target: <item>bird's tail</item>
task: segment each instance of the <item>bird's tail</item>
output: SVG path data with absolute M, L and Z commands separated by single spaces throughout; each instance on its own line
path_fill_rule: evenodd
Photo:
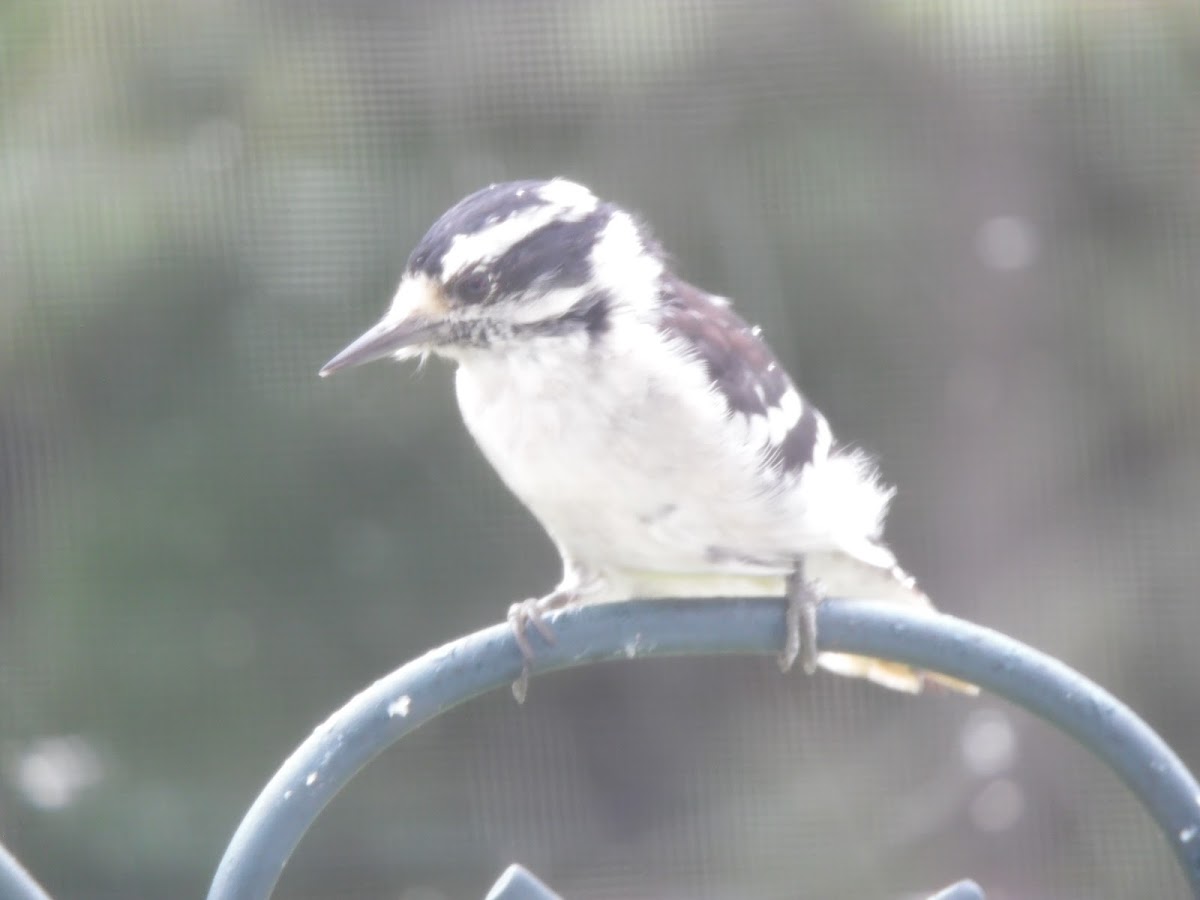
M 890 689 L 913 694 L 920 693 L 928 683 L 956 692 L 972 696 L 978 695 L 979 689 L 976 685 L 939 673 L 919 670 L 902 664 L 873 658 L 841 653 L 825 652 L 818 655 L 818 666 L 842 676 L 863 678 Z
M 828 596 L 894 602 L 912 611 L 935 612 L 933 604 L 912 578 L 898 566 L 891 551 L 878 543 L 864 541 L 861 545 L 849 546 L 842 552 L 810 555 L 805 558 L 805 576 L 818 583 L 822 593 Z M 919 693 L 928 682 L 953 691 L 970 695 L 979 694 L 978 686 L 939 673 L 922 671 L 903 664 L 850 654 L 826 652 L 818 656 L 818 666 L 843 676 L 864 678 L 887 688 L 908 693 Z

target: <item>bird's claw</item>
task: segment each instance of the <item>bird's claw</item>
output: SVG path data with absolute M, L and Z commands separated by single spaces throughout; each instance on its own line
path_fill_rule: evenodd
M 527 694 L 530 672 L 530 664 L 535 655 L 534 650 L 528 639 L 527 630 L 531 625 L 548 644 L 555 644 L 556 637 L 552 627 L 545 621 L 544 612 L 567 605 L 573 598 L 556 592 L 541 598 L 531 598 L 521 602 L 512 604 L 508 610 L 507 619 L 523 658 L 521 674 L 512 685 L 513 696 L 519 703 L 523 703 Z
M 819 598 L 804 577 L 802 565 L 798 560 L 793 571 L 788 577 L 786 587 L 785 636 L 784 648 L 777 658 L 781 671 L 788 672 L 799 657 L 804 672 L 809 675 L 816 673 L 818 660 L 816 615 Z
M 523 656 L 527 661 L 533 658 L 534 652 L 526 634 L 528 628 L 531 624 L 547 643 L 554 644 L 556 639 L 554 632 L 543 616 L 544 607 L 544 601 L 548 598 L 531 598 L 524 601 L 512 604 L 508 609 L 507 619 L 513 632 L 514 638 Z

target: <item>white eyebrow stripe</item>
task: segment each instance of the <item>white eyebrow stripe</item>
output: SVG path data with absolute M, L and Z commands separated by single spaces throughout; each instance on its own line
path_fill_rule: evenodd
M 786 440 L 788 433 L 799 421 L 803 412 L 803 404 L 799 395 L 794 389 L 789 389 L 780 398 L 777 404 L 767 409 L 768 437 L 771 444 L 780 445 Z
M 589 190 L 571 182 L 556 180 L 542 187 L 537 194 L 547 205 L 536 206 L 510 216 L 475 233 L 456 235 L 442 258 L 442 282 L 446 281 L 477 264 L 497 259 L 518 243 L 554 221 L 579 221 L 596 210 L 600 202 Z

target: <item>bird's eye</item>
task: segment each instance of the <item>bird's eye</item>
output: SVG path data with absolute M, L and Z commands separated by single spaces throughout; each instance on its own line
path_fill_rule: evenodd
M 481 271 L 476 271 L 465 276 L 458 282 L 457 291 L 460 298 L 465 302 L 473 303 L 481 301 L 486 298 L 490 290 L 491 282 L 487 274 Z

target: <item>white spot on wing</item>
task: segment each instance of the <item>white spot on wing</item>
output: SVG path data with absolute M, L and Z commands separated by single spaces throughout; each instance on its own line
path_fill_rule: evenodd
M 802 402 L 797 392 L 790 388 L 781 396 L 777 405 L 769 408 L 767 412 L 768 434 L 769 441 L 773 444 L 778 445 L 782 444 L 791 429 L 799 421 L 802 411 Z
M 803 404 L 800 396 L 794 389 L 790 388 L 779 398 L 778 405 L 785 417 L 789 420 L 792 426 L 799 421 L 803 410 Z

